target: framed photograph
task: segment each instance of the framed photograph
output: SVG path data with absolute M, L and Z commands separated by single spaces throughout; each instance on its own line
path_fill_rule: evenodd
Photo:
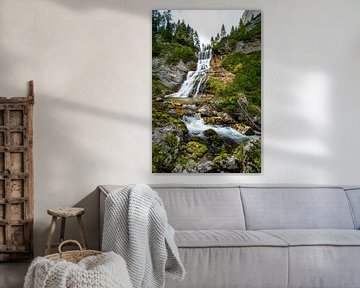
M 261 10 L 152 10 L 152 173 L 261 173 L 261 39 Z

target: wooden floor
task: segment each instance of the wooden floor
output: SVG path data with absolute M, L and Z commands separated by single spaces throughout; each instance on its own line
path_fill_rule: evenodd
M 26 274 L 28 266 L 30 265 L 30 262 L 17 262 L 15 263 L 0 263 L 0 287 L 13 288 L 22 288 L 23 286 L 24 278 Z

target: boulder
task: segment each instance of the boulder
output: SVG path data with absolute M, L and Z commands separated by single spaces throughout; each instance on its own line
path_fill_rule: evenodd
M 211 137 L 218 136 L 217 132 L 214 130 L 210 128 L 211 129 L 208 129 L 203 132 L 204 136 L 209 137 L 207 138 Z
M 196 110 L 197 106 L 194 104 L 183 104 L 182 107 L 185 108 L 193 110 Z
M 238 124 L 234 124 L 232 127 L 242 134 L 247 136 L 254 135 L 255 133 L 255 132 L 252 127 L 246 125 L 242 123 L 236 123 Z
M 178 127 L 173 124 L 169 124 L 168 126 L 162 127 L 158 127 L 153 129 L 152 139 L 153 143 L 158 144 L 163 143 L 166 138 L 169 135 L 174 135 L 176 138 L 178 143 L 184 139 L 184 134 L 182 130 Z
M 254 39 L 256 40 L 248 41 L 241 41 L 237 43 L 235 48 L 234 52 L 241 52 L 245 54 L 253 53 L 253 52 L 262 50 L 261 49 L 261 40 L 259 39 Z
M 210 109 L 207 105 L 206 105 L 202 106 L 202 107 L 198 109 L 198 113 L 202 114 L 200 115 L 203 116 L 207 117 L 212 116 L 212 113 Z
M 166 63 L 164 59 L 158 58 L 154 58 L 152 61 L 152 70 L 158 77 L 161 83 L 166 87 L 170 89 L 174 89 L 180 86 L 186 77 L 187 73 L 189 70 L 187 66 L 181 61 L 176 65 L 171 65 Z
M 232 155 L 226 154 L 227 153 L 223 153 L 216 157 L 215 156 L 214 162 L 218 167 L 220 171 L 226 171 L 235 172 L 239 172 L 240 168 L 240 162 L 238 158 Z
M 213 162 L 211 161 L 207 161 L 203 163 L 198 164 L 197 171 L 200 173 L 208 173 L 213 171 L 215 167 L 214 166 Z
M 245 10 L 241 18 L 244 25 L 248 25 L 249 23 L 254 21 L 257 17 L 261 15 L 261 10 Z
M 236 122 L 233 117 L 231 117 L 228 113 L 224 112 L 216 112 L 216 116 L 214 117 L 205 117 L 204 119 L 204 123 L 206 124 L 221 125 L 225 125 L 232 124 L 236 123 Z
M 185 149 L 187 153 L 188 157 L 192 158 L 193 159 L 197 159 L 201 157 L 206 153 L 208 149 L 207 146 L 201 143 L 193 141 L 191 141 L 186 144 L 186 148 Z

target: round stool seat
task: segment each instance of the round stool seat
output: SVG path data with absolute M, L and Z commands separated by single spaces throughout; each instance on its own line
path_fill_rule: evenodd
M 85 212 L 84 208 L 74 207 L 61 207 L 57 208 L 51 208 L 47 210 L 47 213 L 50 215 L 57 217 L 73 217 L 81 215 L 85 213 Z

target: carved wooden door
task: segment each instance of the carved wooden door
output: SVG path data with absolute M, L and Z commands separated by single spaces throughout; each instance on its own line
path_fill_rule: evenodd
M 32 147 L 33 142 L 32 137 L 32 114 L 34 99 L 32 82 L 30 82 L 31 92 L 29 97 L 11 97 L 13 98 L 0 97 L 0 261 L 5 261 L 21 259 L 32 257 L 33 253 L 32 240 L 33 212 L 33 170 Z

